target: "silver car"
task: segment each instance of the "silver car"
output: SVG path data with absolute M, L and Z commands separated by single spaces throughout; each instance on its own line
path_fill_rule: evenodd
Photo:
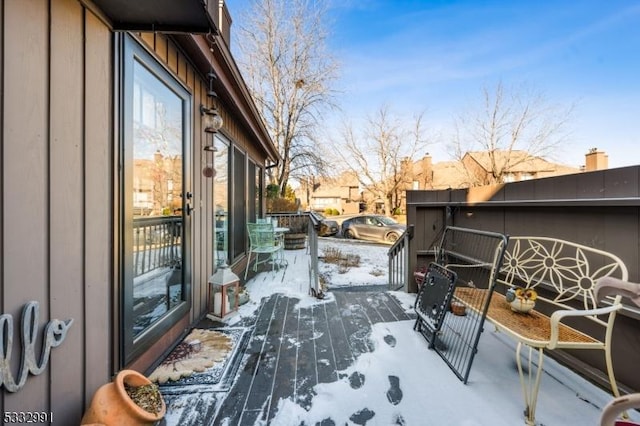
M 346 220 L 342 224 L 342 234 L 345 238 L 367 240 L 372 241 L 393 243 L 405 232 L 406 225 L 398 223 L 394 219 L 381 215 L 359 215 Z

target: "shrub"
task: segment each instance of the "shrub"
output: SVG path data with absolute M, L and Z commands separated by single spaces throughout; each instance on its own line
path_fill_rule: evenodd
M 297 211 L 297 205 L 295 201 L 289 199 L 277 197 L 278 198 L 267 199 L 267 212 L 293 212 Z
M 338 248 L 332 247 L 327 247 L 323 249 L 324 258 L 323 256 L 323 259 L 325 263 L 339 264 L 340 259 L 342 259 L 342 253 Z

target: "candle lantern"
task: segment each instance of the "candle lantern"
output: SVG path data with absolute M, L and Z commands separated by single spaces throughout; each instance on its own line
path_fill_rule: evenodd
M 214 320 L 221 319 L 238 310 L 238 299 L 240 278 L 226 265 L 221 265 L 217 270 L 215 274 L 210 277 L 208 283 L 208 312 L 207 317 Z

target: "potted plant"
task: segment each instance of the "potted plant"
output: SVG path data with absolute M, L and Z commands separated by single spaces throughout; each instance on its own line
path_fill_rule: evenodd
M 116 376 L 113 381 L 100 387 L 93 396 L 91 404 L 82 418 L 81 425 L 97 424 L 119 426 L 152 425 L 163 418 L 166 412 L 166 406 L 157 386 L 146 377 L 134 370 L 122 370 Z

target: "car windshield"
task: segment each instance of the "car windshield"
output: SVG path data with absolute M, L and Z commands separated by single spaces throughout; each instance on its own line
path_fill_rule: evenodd
M 398 224 L 398 222 L 391 218 L 384 216 L 380 216 L 376 218 L 385 225 L 389 226 L 390 225 L 394 225 Z

